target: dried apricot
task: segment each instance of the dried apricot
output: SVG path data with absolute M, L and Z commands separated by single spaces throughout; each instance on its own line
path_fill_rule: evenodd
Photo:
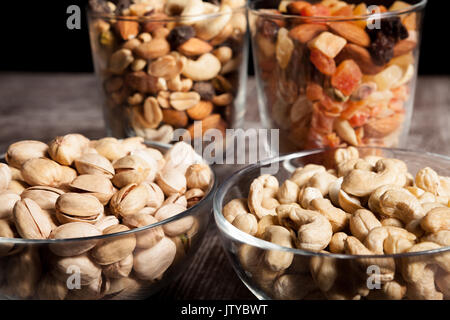
M 304 8 L 310 7 L 313 6 L 309 3 L 305 1 L 294 1 L 287 6 L 287 9 L 288 13 L 292 14 L 301 15 L 301 13 Z
M 301 15 L 303 16 L 316 17 L 324 17 L 331 16 L 331 13 L 329 8 L 321 4 L 317 4 L 309 6 L 304 6 L 301 10 Z
M 310 59 L 311 61 L 318 70 L 322 73 L 326 75 L 331 76 L 336 72 L 336 64 L 334 60 L 335 59 L 330 58 L 323 54 L 320 50 L 313 48 L 312 50 L 311 48 Z
M 363 76 L 361 71 L 359 67 L 354 60 L 345 60 L 338 66 L 336 71 L 333 75 L 331 81 L 333 87 L 341 91 L 345 96 L 350 96 L 353 92 L 359 85 Z
M 323 92 L 323 88 L 318 84 L 314 83 L 309 83 L 307 86 L 306 91 L 306 95 L 309 101 L 317 101 L 321 100 L 324 94 Z
M 357 112 L 354 116 L 349 119 L 349 121 L 350 125 L 354 128 L 356 127 L 360 127 L 366 124 L 368 120 L 370 115 L 368 113 L 362 112 Z

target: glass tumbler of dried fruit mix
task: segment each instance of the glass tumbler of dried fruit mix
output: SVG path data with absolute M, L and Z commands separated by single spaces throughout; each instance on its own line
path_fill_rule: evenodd
M 104 105 L 103 109 L 108 134 L 121 138 L 136 135 L 152 141 L 169 143 L 178 129 L 186 129 L 185 133 L 191 134 L 191 138 L 198 138 L 211 127 L 223 131 L 227 128 L 240 125 L 244 114 L 247 55 L 246 29 L 247 23 L 245 0 L 227 0 L 208 2 L 200 0 L 118 0 L 114 1 L 94 0 L 90 2 L 89 21 L 91 44 L 96 71 L 101 81 Z
M 287 145 L 281 148 L 286 150 L 346 146 L 371 146 L 396 147 L 404 145 L 411 120 L 416 82 L 422 17 L 426 1 L 350 1 L 325 0 L 321 1 L 282 1 L 271 7 L 271 1 L 255 1 L 249 10 L 249 17 L 258 87 L 258 99 L 264 124 L 269 127 L 280 128 L 282 136 L 289 137 Z

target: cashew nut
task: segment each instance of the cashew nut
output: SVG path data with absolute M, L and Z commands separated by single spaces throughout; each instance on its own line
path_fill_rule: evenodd
M 427 214 L 420 222 L 422 229 L 429 233 L 435 233 L 439 231 L 444 230 L 450 231 L 450 208 L 436 208 L 427 213 Z
M 401 272 L 405 281 L 408 283 L 408 288 L 407 295 L 410 299 L 443 300 L 443 294 L 436 288 L 435 279 L 438 272 L 438 268 L 442 268 L 446 273 L 450 273 L 450 255 L 447 251 L 446 253 L 422 256 L 415 256 L 404 258 L 402 265 Z M 413 247 L 406 251 L 408 253 L 425 251 L 439 249 L 440 245 L 430 242 L 423 242 L 413 246 Z
M 364 170 L 356 169 L 349 172 L 344 178 L 342 185 L 343 190 L 351 195 L 363 197 L 369 195 L 382 185 L 391 184 L 400 186 L 404 186 L 406 182 L 406 177 L 407 169 L 406 164 L 402 161 L 394 159 L 382 159 L 377 162 L 373 172 Z
M 363 209 L 363 207 L 359 198 L 352 196 L 348 194 L 342 190 L 340 190 L 339 193 L 339 206 L 345 211 L 350 213 L 354 213 L 356 210 Z
M 235 218 L 239 215 L 243 214 L 247 214 L 249 211 L 247 204 L 247 199 L 234 199 L 226 204 L 223 209 L 223 214 L 225 218 L 228 222 L 232 223 Z
M 275 209 L 267 209 L 262 206 L 262 204 L 264 197 L 264 185 L 260 180 L 256 179 L 251 183 L 248 199 L 248 205 L 250 212 L 256 215 L 260 219 L 267 215 L 271 215 L 275 216 L 276 214 Z
M 281 204 L 285 204 L 296 203 L 297 199 L 298 199 L 299 189 L 298 185 L 290 180 L 286 180 L 279 189 L 277 195 L 278 199 Z
M 345 246 L 346 240 L 348 236 L 345 232 L 339 232 L 334 234 L 329 244 L 329 245 L 330 252 L 337 254 L 341 254 L 345 252 Z
M 268 215 L 269 216 L 265 216 L 258 221 L 257 227 L 257 231 L 255 235 L 257 237 L 261 238 L 265 232 L 267 228 L 267 227 L 278 224 L 278 218 L 274 216 Z
M 275 281 L 273 291 L 274 289 L 274 295 L 276 299 L 287 300 L 301 300 L 316 288 L 315 284 L 312 280 L 310 275 L 306 274 L 286 274 L 281 276 Z
M 393 240 L 389 238 L 402 238 L 410 242 L 412 247 L 414 244 L 415 239 L 416 241 L 416 236 L 406 230 L 401 228 L 393 227 L 387 226 L 389 227 L 380 227 L 372 229 L 366 237 L 364 243 L 368 249 L 378 254 L 385 254 L 385 242 Z
M 356 169 L 370 172 L 373 170 L 374 166 L 368 162 L 363 159 L 359 159 L 357 158 L 355 159 L 351 159 L 347 161 L 339 163 L 337 165 L 338 177 L 343 177 L 347 175 L 352 171 Z
M 286 269 L 290 266 L 292 262 L 294 257 L 293 253 L 275 250 L 270 250 L 265 252 L 264 260 L 271 270 L 276 271 L 281 271 Z M 279 226 L 269 226 L 263 235 L 263 239 L 267 241 L 271 242 L 284 247 L 292 248 L 292 243 L 291 234 L 286 228 Z
M 253 214 L 249 214 L 245 213 L 246 214 L 241 214 L 235 217 L 235 218 L 232 223 L 233 225 L 234 226 L 242 231 L 251 235 L 255 235 L 258 229 L 258 222 L 256 218 Z
M 343 181 L 343 177 L 340 177 L 331 183 L 329 187 L 329 197 L 332 202 L 335 206 L 339 206 L 339 193 L 341 189 L 341 186 Z
M 372 290 L 368 297 L 369 300 L 401 300 L 405 297 L 407 290 L 407 286 L 402 283 L 398 281 L 394 280 L 383 284 L 382 285 L 380 290 Z
M 220 15 L 216 18 L 212 19 L 205 19 L 198 22 L 194 25 L 195 30 L 198 37 L 204 40 L 210 40 L 219 34 L 226 26 L 230 20 L 232 16 L 232 10 L 230 6 L 223 4 L 219 11 Z
M 331 184 L 338 179 L 337 177 L 327 172 L 320 172 L 315 174 L 315 175 L 311 177 L 306 186 L 315 188 L 319 189 L 323 196 L 324 196 L 328 195 Z
M 357 237 L 361 242 L 365 239 L 371 230 L 382 226 L 382 225 L 372 212 L 368 210 L 364 209 L 359 209 L 351 216 L 350 221 L 350 230 L 353 236 Z
M 450 246 L 450 231 L 445 230 L 441 230 L 433 234 L 428 235 L 422 238 L 421 240 L 427 242 L 433 242 L 442 246 Z
M 313 176 L 317 173 L 322 172 L 326 172 L 326 170 L 324 166 L 317 165 L 313 164 L 309 164 L 305 166 L 306 167 L 296 169 L 289 180 L 290 180 L 297 184 L 300 188 L 306 185 L 306 184 L 312 176 Z
M 440 178 L 438 174 L 432 169 L 428 167 L 427 167 L 418 171 L 417 175 L 416 173 L 415 183 L 418 187 L 433 194 L 434 195 L 438 195 L 438 193 L 440 186 Z
M 398 219 L 394 218 L 387 218 L 382 220 L 381 221 L 381 225 L 384 226 L 391 226 L 400 228 L 404 228 L 404 225 L 402 221 Z
M 301 205 L 303 208 L 307 209 L 309 206 L 311 201 L 315 199 L 319 199 L 323 198 L 321 191 L 319 189 L 310 187 L 306 187 L 299 192 L 299 197 L 298 201 Z
M 337 168 L 339 164 L 346 162 L 350 160 L 358 159 L 359 157 L 359 152 L 357 148 L 353 147 L 349 147 L 347 148 L 342 148 L 335 151 L 334 158 L 335 164 Z
M 205 81 L 210 80 L 214 78 L 218 75 L 221 68 L 220 62 L 213 54 L 209 53 L 205 53 L 196 60 L 187 59 L 182 74 L 186 77 L 191 79 L 195 81 Z
M 312 200 L 309 205 L 308 209 L 311 210 L 317 211 L 327 218 L 330 223 L 332 227 L 333 233 L 338 232 L 342 230 L 346 227 L 349 220 L 349 214 L 342 210 L 333 206 L 330 200 L 317 198 Z

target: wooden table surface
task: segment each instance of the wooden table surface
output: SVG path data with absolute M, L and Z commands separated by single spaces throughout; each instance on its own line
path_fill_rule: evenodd
M 0 75 L 0 154 L 4 152 L 9 144 L 15 141 L 26 139 L 33 139 L 48 141 L 57 136 L 72 132 L 79 132 L 91 138 L 98 138 L 104 136 L 104 126 L 95 77 L 91 74 L 27 74 L 8 73 Z M 228 262 L 217 234 L 217 229 L 211 216 L 211 222 L 201 247 L 181 277 L 172 283 L 154 297 L 158 299 L 256 299 L 241 282 Z M 410 136 L 407 148 L 439 153 L 450 156 L 450 77 L 421 77 L 418 84 L 415 107 Z M 246 127 L 250 127 L 259 120 L 256 104 L 255 80 L 250 79 L 248 89 Z M 227 175 L 239 168 L 232 166 L 220 167 L 219 182 Z

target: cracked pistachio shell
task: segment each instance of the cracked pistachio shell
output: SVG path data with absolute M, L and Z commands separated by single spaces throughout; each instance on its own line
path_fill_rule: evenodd
M 129 137 L 131 138 L 127 138 L 120 141 L 123 148 L 126 153 L 132 153 L 138 150 L 142 150 L 147 148 L 147 147 L 144 142 L 144 138 L 140 137 Z
M 41 260 L 37 248 L 29 246 L 21 252 L 8 258 L 8 260 L 5 272 L 8 276 L 6 278 L 7 295 L 22 299 L 30 298 L 36 292 L 37 285 L 42 273 Z
M 133 255 L 131 254 L 124 258 L 124 259 L 117 262 L 109 265 L 103 266 L 103 274 L 109 278 L 118 279 L 116 278 L 128 277 L 132 270 L 133 266 Z
M 93 225 L 88 223 L 80 222 L 73 222 L 61 225 L 52 231 L 50 235 L 49 239 L 70 239 L 91 237 L 100 236 L 102 233 Z M 51 251 L 55 254 L 59 256 L 74 256 L 82 254 L 88 251 L 94 247 L 99 240 L 81 240 L 79 241 L 50 244 L 49 247 Z
M 48 145 L 42 142 L 38 141 L 28 140 L 23 140 L 10 145 L 8 149 L 5 157 L 8 164 L 13 167 L 20 169 L 25 162 L 31 159 L 38 158 L 46 157 L 48 149 Z
M 211 180 L 211 171 L 208 165 L 202 164 L 194 164 L 189 166 L 185 174 L 188 188 L 196 188 L 200 189 L 205 190 L 209 187 Z
M 37 203 L 40 207 L 40 208 L 45 210 L 50 209 L 55 209 L 55 205 L 57 200 L 59 196 L 65 193 L 65 192 L 59 189 L 50 187 L 42 186 L 34 186 L 36 187 L 31 187 L 23 191 L 21 195 L 22 199 L 27 198 L 31 199 Z
M 91 250 L 91 255 L 95 262 L 101 265 L 108 265 L 122 260 L 132 253 L 136 246 L 136 238 L 134 234 L 126 234 L 128 235 L 115 236 L 100 240 L 96 246 L 96 247 Z M 113 234 L 130 230 L 127 226 L 119 224 L 109 227 L 103 231 L 103 235 L 109 234 Z
M 110 209 L 114 215 L 124 217 L 135 214 L 145 207 L 148 199 L 148 195 L 147 190 L 145 186 L 141 184 L 131 184 L 124 187 L 114 194 L 110 202 Z
M 147 207 L 151 207 L 157 209 L 163 204 L 165 197 L 163 192 L 159 186 L 155 183 L 151 182 L 153 183 L 145 183 L 141 184 L 146 187 L 148 195 L 148 199 L 146 205 Z
M 186 208 L 187 208 L 187 200 L 185 196 L 178 193 L 174 194 L 173 194 L 166 199 L 163 204 L 163 206 L 169 204 L 177 204 Z
M 140 231 L 136 233 L 136 248 L 149 248 L 153 246 L 161 240 L 164 236 L 164 232 L 162 226 L 151 228 L 146 230 Z M 146 214 L 135 214 L 137 215 L 128 216 L 123 219 L 123 223 L 132 229 L 143 227 L 159 222 L 156 218 L 150 215 Z
M 191 189 L 190 189 L 186 192 L 185 196 L 187 203 L 187 208 L 189 208 L 195 205 L 203 199 L 205 195 L 205 193 L 203 190 L 195 188 Z
M 109 227 L 115 225 L 119 224 L 121 222 L 114 216 L 110 215 L 102 218 L 98 221 L 95 223 L 95 227 L 100 231 L 103 233 L 104 230 Z
M 121 142 L 114 138 L 104 138 L 95 142 L 95 146 L 94 147 L 98 153 L 110 161 L 114 161 L 119 159 L 127 155 L 127 153 L 125 147 L 123 146 Z
M 201 156 L 196 153 L 192 147 L 192 146 L 184 142 L 179 142 L 175 144 L 166 152 L 164 157 L 166 162 L 165 165 L 165 169 L 172 170 L 176 170 L 180 172 L 184 175 L 188 167 L 193 164 L 202 162 Z
M 36 295 L 39 300 L 64 300 L 66 297 L 68 292 L 68 288 L 66 283 L 57 279 L 56 277 L 51 274 L 46 274 L 39 282 L 37 288 Z
M 76 192 L 79 192 L 92 195 L 96 197 L 103 205 L 107 205 L 109 201 L 116 191 L 110 180 L 106 177 L 101 175 L 87 175 L 81 175 L 77 177 L 73 180 L 69 186 Z
M 162 153 L 160 158 L 156 152 L 155 154 L 155 151 L 159 152 L 158 150 L 147 148 L 148 149 L 143 149 L 137 150 L 132 152 L 131 155 L 139 157 L 146 162 L 146 163 L 149 168 L 149 172 L 145 180 L 147 183 L 153 182 L 156 177 L 157 172 L 161 169 L 160 164 L 161 166 L 161 158 L 163 162 Z
M 183 234 L 187 232 L 192 226 L 194 222 L 193 216 L 186 216 L 186 217 L 179 219 L 169 223 L 164 224 L 163 227 L 165 234 L 171 237 Z M 183 212 L 187 209 L 181 205 L 175 204 L 168 204 L 163 206 L 155 213 L 155 217 L 158 221 L 162 221 L 170 218 Z
M 56 206 L 56 217 L 61 224 L 72 222 L 85 222 L 93 224 L 95 223 L 100 219 L 104 212 L 104 207 L 96 197 L 88 194 L 68 193 L 62 195 L 57 199 Z
M 66 166 L 61 166 L 62 173 L 61 177 L 60 186 L 58 187 L 63 188 L 67 188 L 68 185 L 76 178 L 78 174 L 76 170 L 70 167 Z
M 148 249 L 137 249 L 134 255 L 133 268 L 137 278 L 144 280 L 152 280 L 160 279 L 164 273 L 171 265 L 174 260 L 176 253 L 176 246 L 173 241 L 165 237 L 152 247 Z
M 165 169 L 157 175 L 156 182 L 163 192 L 167 196 L 178 193 L 180 194 L 184 194 L 186 190 L 186 185 L 187 185 L 185 176 L 179 171 L 175 170 L 169 170 Z
M 101 275 L 101 270 L 100 266 L 93 262 L 89 255 L 86 253 L 77 256 L 63 257 L 56 257 L 53 263 L 54 267 L 51 273 L 60 280 L 66 282 L 75 272 L 79 272 L 81 285 L 87 285 L 98 279 Z
M 89 146 L 89 139 L 80 134 L 68 134 L 68 135 L 56 137 L 54 140 L 49 143 L 49 147 L 48 152 L 51 158 L 55 161 L 62 165 L 68 166 L 72 165 L 73 161 L 78 158 L 82 155 L 84 150 Z
M 110 280 L 110 285 L 109 289 L 106 293 L 106 295 L 110 295 L 114 294 L 114 299 L 126 299 L 130 297 L 136 297 L 136 292 L 138 292 L 143 285 L 138 280 L 131 277 L 116 278 L 118 279 L 112 278 Z
M 12 217 L 14 205 L 22 198 L 20 196 L 12 192 L 8 191 L 3 191 L 5 192 L 0 192 L 0 219 L 8 219 Z
M 12 179 L 12 174 L 11 170 L 8 165 L 4 164 L 5 163 L 0 163 L 0 192 L 7 189 Z
M 116 161 L 114 165 L 115 174 L 112 181 L 116 187 L 120 188 L 132 183 L 141 183 L 146 180 L 147 177 L 150 172 L 150 168 L 145 160 L 138 156 L 131 155 L 122 158 Z
M 111 163 L 108 159 L 103 156 L 99 154 L 90 153 L 88 154 L 84 154 L 79 158 L 74 161 L 77 170 L 80 175 L 87 174 L 94 174 L 106 176 L 109 180 L 113 177 L 115 172 L 113 167 Z
M 14 221 L 17 231 L 22 238 L 27 239 L 47 239 L 50 234 L 52 230 L 51 222 L 48 217 L 41 209 L 37 203 L 30 199 L 26 198 L 16 202 L 13 211 L 13 215 Z
M 60 185 L 62 178 L 63 172 L 60 165 L 54 161 L 47 158 L 35 158 L 29 160 L 23 164 L 21 172 L 25 182 L 31 186 L 45 186 L 56 187 Z

